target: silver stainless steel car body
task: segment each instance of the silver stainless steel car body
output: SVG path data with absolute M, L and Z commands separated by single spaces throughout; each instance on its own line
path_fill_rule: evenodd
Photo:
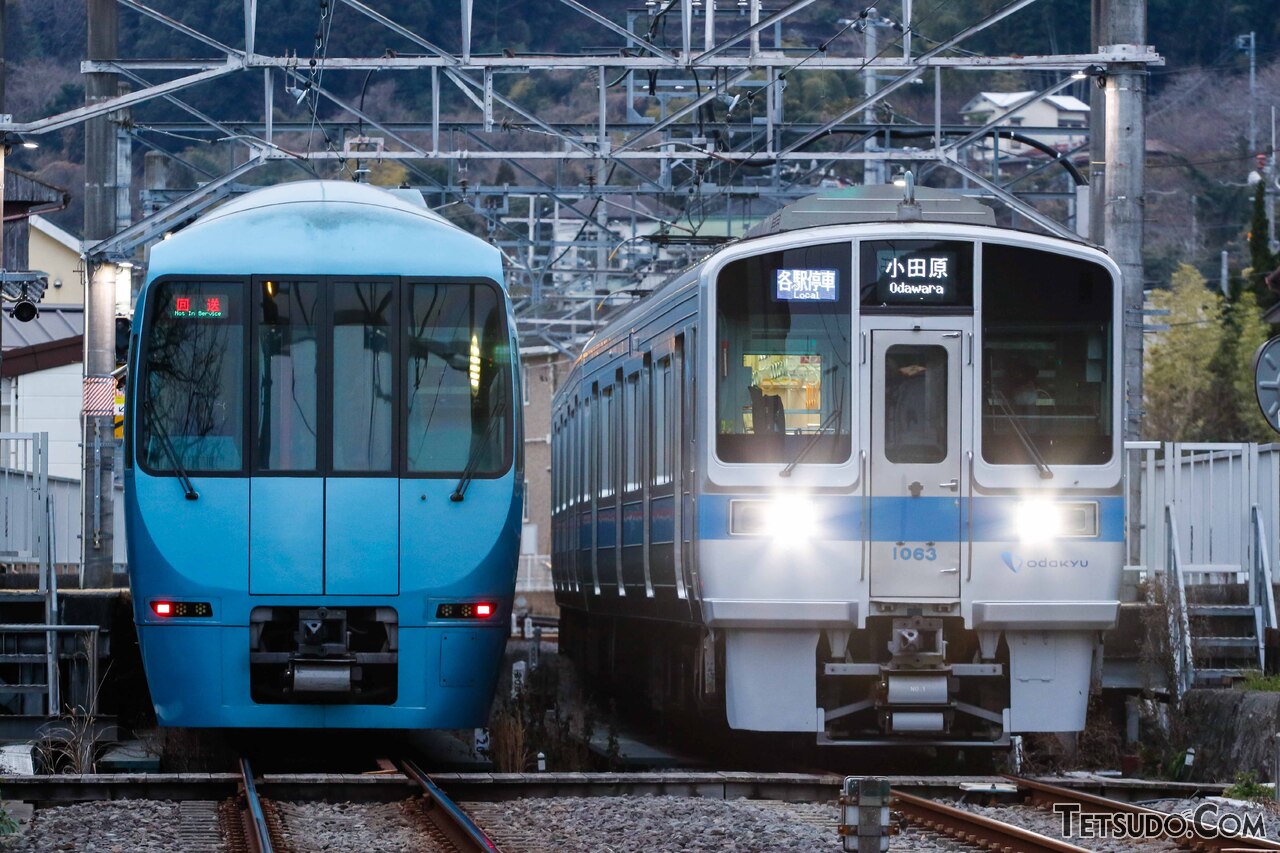
M 915 204 L 899 204 L 893 188 L 866 188 L 855 194 L 820 197 L 792 214 L 820 209 L 830 224 L 788 230 L 784 215 L 770 233 L 723 248 L 620 316 L 588 344 L 556 398 L 553 411 L 554 575 L 567 649 L 595 672 L 661 708 L 722 708 L 731 728 L 815 733 L 821 743 L 1005 743 L 1012 732 L 1081 730 L 1102 632 L 1116 623 L 1123 552 L 1119 268 L 1095 247 L 993 226 L 988 209 L 947 193 L 922 191 Z M 924 270 L 926 261 L 945 275 L 884 286 L 885 266 Z M 1030 304 L 1004 296 L 1026 292 Z

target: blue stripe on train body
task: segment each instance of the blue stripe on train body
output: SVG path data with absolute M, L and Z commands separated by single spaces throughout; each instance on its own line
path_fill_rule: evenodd
M 1013 496 L 980 496 L 972 498 L 936 497 L 870 497 L 871 541 L 891 542 L 952 541 L 999 542 L 1017 541 L 1020 536 L 1013 523 L 1021 498 Z M 813 509 L 816 538 L 832 540 L 864 541 L 866 499 L 860 496 L 813 496 L 808 499 Z M 730 506 L 732 501 L 769 501 L 769 496 L 761 494 L 729 495 L 705 492 L 698 498 L 698 530 L 701 540 L 749 538 L 730 533 Z M 1072 496 L 1058 501 L 1062 503 L 1097 503 L 1099 507 L 1099 536 L 1087 538 L 1093 541 L 1120 542 L 1124 541 L 1124 499 L 1119 496 Z

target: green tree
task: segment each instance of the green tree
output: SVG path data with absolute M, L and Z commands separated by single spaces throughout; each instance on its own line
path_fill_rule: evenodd
M 1232 340 L 1234 344 L 1234 362 L 1232 366 L 1232 384 L 1235 397 L 1235 405 L 1240 432 L 1233 438 L 1243 441 L 1269 442 L 1275 440 L 1275 434 L 1257 404 L 1253 360 L 1257 349 L 1268 339 L 1270 326 L 1263 320 L 1263 310 L 1252 292 L 1245 291 L 1231 307 Z
M 1248 287 L 1263 304 L 1269 304 L 1274 298 L 1266 286 L 1264 280 L 1267 275 L 1276 268 L 1277 259 L 1270 250 L 1268 243 L 1269 226 L 1265 205 L 1266 180 L 1259 180 L 1255 186 L 1252 215 L 1249 234 L 1250 268 L 1247 279 Z
M 1173 275 L 1171 289 L 1153 294 L 1152 301 L 1155 307 L 1169 310 L 1166 321 L 1170 328 L 1155 335 L 1145 350 L 1144 381 L 1145 414 L 1144 438 L 1168 441 L 1208 440 L 1206 433 L 1219 404 L 1216 393 L 1218 384 L 1211 368 L 1221 350 L 1224 336 L 1222 297 L 1207 288 L 1203 276 L 1192 266 L 1182 263 Z

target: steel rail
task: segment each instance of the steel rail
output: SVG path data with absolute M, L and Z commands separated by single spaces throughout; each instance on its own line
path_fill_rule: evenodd
M 834 774 L 757 773 L 692 771 L 687 769 L 662 773 L 537 773 L 494 776 L 488 773 L 433 773 L 433 782 L 456 797 L 473 796 L 479 799 L 614 796 L 628 793 L 723 798 L 771 798 L 770 793 L 784 788 L 789 799 L 828 799 L 844 777 Z M 124 773 L 120 774 L 3 776 L 5 797 L 50 805 L 118 799 L 197 800 L 223 800 L 236 796 L 241 780 L 240 773 Z M 404 775 L 336 774 L 286 774 L 261 775 L 254 785 L 261 795 L 276 800 L 306 800 L 318 797 L 384 802 L 402 801 L 420 788 Z M 1113 792 L 1136 799 L 1177 798 L 1222 793 L 1227 786 L 1218 782 L 1200 784 L 1113 779 L 1075 780 L 1068 783 L 1092 791 Z M 988 776 L 909 776 L 888 776 L 892 788 L 913 793 L 943 794 L 954 791 L 960 782 L 1002 782 L 1008 777 Z
M 247 758 L 240 758 L 241 787 L 240 804 L 246 838 L 253 853 L 273 853 L 270 831 L 254 781 L 253 773 Z
M 906 820 L 927 829 L 944 833 L 962 842 L 981 846 L 986 849 L 1022 853 L 1089 853 L 1086 849 L 1058 839 L 1052 838 L 975 813 L 952 807 L 936 801 L 895 790 L 891 793 L 893 806 Z
M 1028 802 L 1037 806 L 1048 808 L 1058 804 L 1071 804 L 1080 806 L 1080 814 L 1119 814 L 1152 816 L 1161 820 L 1168 818 L 1170 813 L 1021 777 L 1008 776 L 1028 797 Z M 1212 837 L 1199 834 L 1193 824 L 1188 820 L 1189 835 L 1165 838 L 1181 848 L 1212 853 L 1247 850 L 1253 851 L 1280 850 L 1280 843 L 1263 838 L 1251 837 Z
M 427 801 L 426 815 L 439 830 L 461 851 L 475 850 L 490 853 L 501 853 L 500 849 L 460 806 L 451 799 L 420 769 L 410 760 L 406 759 L 399 762 L 404 775 L 420 786 Z

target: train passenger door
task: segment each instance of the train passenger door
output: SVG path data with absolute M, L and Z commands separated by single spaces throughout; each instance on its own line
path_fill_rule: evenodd
M 399 593 L 399 486 L 394 467 L 399 450 L 394 445 L 397 403 L 395 372 L 399 366 L 395 283 L 384 281 L 336 282 L 332 283 L 331 380 L 330 408 L 331 432 L 331 474 L 325 481 L 324 592 L 329 595 L 386 595 Z
M 872 444 L 870 481 L 871 595 L 875 597 L 929 598 L 959 596 L 961 547 L 961 380 L 962 332 L 916 328 L 871 331 Z
M 253 281 L 251 305 L 251 400 L 250 561 L 249 593 L 318 595 L 324 592 L 324 566 L 322 521 L 324 510 L 324 480 L 316 474 L 321 465 L 318 424 L 325 397 L 321 377 L 326 345 L 323 333 L 323 292 L 318 281 L 263 279 Z

